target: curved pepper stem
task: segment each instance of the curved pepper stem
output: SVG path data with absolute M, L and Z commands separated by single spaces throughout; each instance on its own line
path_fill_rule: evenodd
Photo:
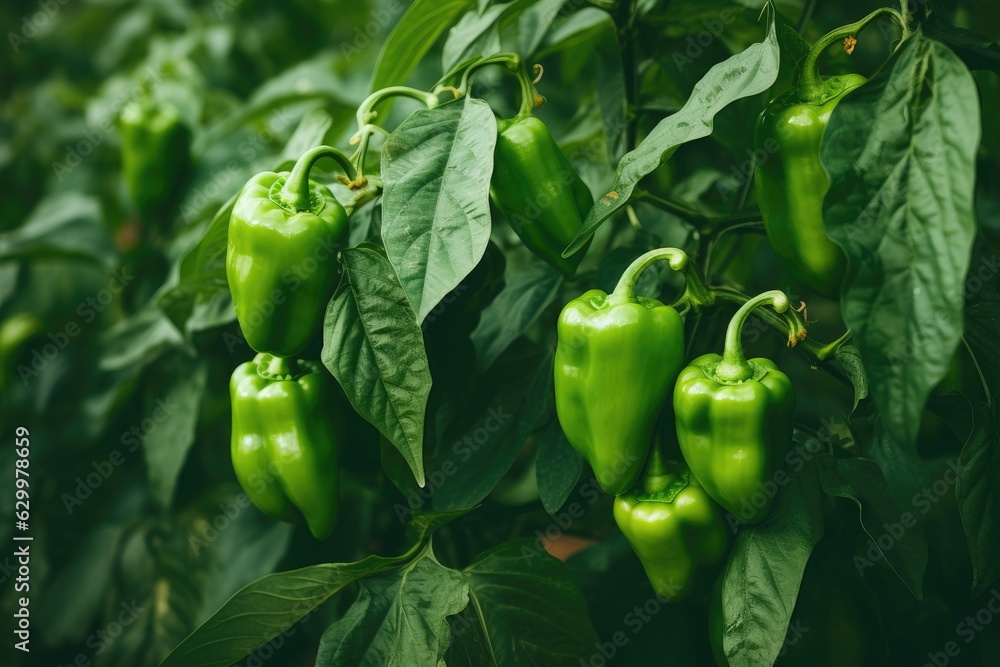
M 687 284 L 686 292 L 688 299 L 697 307 L 713 304 L 714 300 L 713 294 L 706 286 L 685 252 L 677 248 L 667 247 L 652 250 L 642 255 L 634 261 L 623 273 L 613 292 L 615 299 L 622 302 L 637 303 L 636 287 L 641 274 L 651 265 L 659 261 L 667 260 L 672 270 L 683 272 Z
M 524 61 L 518 54 L 504 52 L 481 58 L 472 62 L 466 67 L 457 91 L 461 95 L 467 94 L 471 75 L 481 68 L 490 65 L 502 65 L 508 71 L 515 75 L 518 79 L 521 91 L 521 101 L 517 117 L 530 115 L 536 104 L 536 92 L 533 79 L 529 75 Z
M 909 34 L 907 22 L 901 14 L 893 8 L 884 7 L 876 10 L 864 18 L 854 23 L 843 26 L 832 31 L 823 36 L 812 46 L 803 63 L 799 89 L 801 102 L 812 102 L 823 98 L 827 93 L 827 86 L 818 71 L 817 64 L 818 59 L 829 46 L 850 36 L 855 35 L 871 22 L 880 16 L 887 14 L 893 17 L 900 25 L 904 40 Z
M 770 304 L 779 313 L 785 312 L 789 307 L 788 297 L 782 292 L 778 290 L 771 290 L 748 300 L 736 313 L 730 322 L 727 329 L 723 356 L 715 371 L 716 379 L 726 383 L 739 383 L 751 379 L 754 374 L 754 369 L 746 359 L 743 349 L 741 337 L 743 327 L 747 318 L 754 309 L 765 304 Z
M 344 153 L 337 149 L 329 146 L 322 145 L 311 149 L 302 155 L 296 163 L 277 196 L 281 203 L 287 206 L 297 213 L 311 210 L 311 190 L 309 178 L 309 173 L 315 162 L 321 158 L 328 157 L 335 159 L 350 179 L 354 178 L 356 172 L 350 160 Z

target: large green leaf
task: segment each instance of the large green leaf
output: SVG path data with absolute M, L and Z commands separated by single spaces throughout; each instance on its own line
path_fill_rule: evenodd
M 463 61 L 471 57 L 487 55 L 500 51 L 499 36 L 499 25 L 501 18 L 512 10 L 525 11 L 527 4 L 524 0 L 517 1 L 490 5 L 482 12 L 468 11 L 450 30 L 442 52 L 442 69 L 447 72 Z
M 443 32 L 451 25 L 454 18 L 472 6 L 471 0 L 414 0 L 405 14 L 401 17 L 383 45 L 377 61 L 371 84 L 371 90 L 376 91 L 391 85 L 399 85 L 404 83 L 425 55 L 434 45 Z
M 485 251 L 490 235 L 489 185 L 493 167 L 493 153 L 497 136 L 495 119 L 489 105 L 480 100 L 467 98 L 433 109 L 416 111 L 391 134 L 382 152 L 382 176 L 384 183 L 382 234 L 387 255 L 417 316 L 419 322 L 475 268 Z
M 843 316 L 852 331 L 869 379 L 870 391 L 890 433 L 905 446 L 914 442 L 929 391 L 944 376 L 962 334 L 963 288 L 976 226 L 973 208 L 976 153 L 980 136 L 979 107 L 966 101 L 976 99 L 976 82 L 961 61 L 943 45 L 917 32 L 903 44 L 889 65 L 864 86 L 851 93 L 835 109 L 823 140 L 822 159 L 832 181 L 824 203 L 824 217 L 830 237 L 845 250 L 851 266 L 843 290 Z
M 821 462 L 821 478 L 824 490 L 829 495 L 850 499 L 857 504 L 862 528 L 869 537 L 866 554 L 855 557 L 855 564 L 861 575 L 883 557 L 918 600 L 922 598 L 922 582 L 927 563 L 927 542 L 923 530 L 917 523 L 918 518 L 915 512 L 904 512 L 892 501 L 885 477 L 874 461 L 860 458 L 842 459 L 823 458 Z
M 508 347 L 512 342 L 523 334 L 556 297 L 562 284 L 562 275 L 542 260 L 535 260 L 525 266 L 509 269 L 505 276 L 505 286 L 495 300 L 483 311 L 480 322 L 471 337 L 476 349 L 477 356 L 485 367 L 490 366 Z
M 341 288 L 328 306 L 324 328 L 323 362 L 340 383 L 355 410 L 388 438 L 406 460 L 419 484 L 424 484 L 423 457 L 423 437 L 425 412 L 431 385 L 431 377 L 421 331 L 406 296 L 388 260 L 375 248 L 363 246 L 343 250 L 341 254 L 345 269 Z
M 137 444 L 142 441 L 150 487 L 161 508 L 169 508 L 180 473 L 190 448 L 194 441 L 199 409 L 207 381 L 207 363 L 182 352 L 176 352 L 165 357 L 156 367 L 157 372 L 152 389 L 154 398 L 148 400 L 143 418 L 128 435 Z
M 523 539 L 504 543 L 480 555 L 464 572 L 468 579 L 471 604 L 453 624 L 453 645 L 448 656 L 448 664 L 493 665 L 536 665 L 573 667 L 588 663 L 598 649 L 598 639 L 587 615 L 584 597 L 561 562 L 550 555 L 536 551 L 533 540 Z
M 116 263 L 117 257 L 108 228 L 104 222 L 100 203 L 96 198 L 72 192 L 48 196 L 42 200 L 23 224 L 13 232 L 0 234 L 0 259 L 52 256 L 75 257 L 92 260 L 109 269 Z
M 450 627 L 447 618 L 462 611 L 469 602 L 469 585 L 462 573 L 441 565 L 428 550 L 404 566 L 360 581 L 360 595 L 344 616 L 328 627 L 323 636 L 316 661 L 316 667 L 331 667 L 343 665 L 354 667 L 438 667 L 451 642 Z
M 611 189 L 594 204 L 577 236 L 563 254 L 568 257 L 584 245 L 600 225 L 628 202 L 638 182 L 670 158 L 681 144 L 711 135 L 714 117 L 724 108 L 736 100 L 761 93 L 771 87 L 777 77 L 779 66 L 779 52 L 774 25 L 774 11 L 768 4 L 768 25 L 765 39 L 715 66 L 698 82 L 684 106 L 676 113 L 662 120 L 636 148 L 625 155 L 618 164 L 615 179 Z
M 787 483 L 781 486 L 772 512 L 762 523 L 741 528 L 726 568 L 722 589 L 723 621 L 723 649 L 732 667 L 754 667 L 773 664 L 781 649 L 796 601 L 804 570 L 813 549 L 823 534 L 822 497 L 815 465 L 811 463 L 787 473 Z M 800 445 L 804 452 L 814 452 L 822 448 L 817 441 Z M 798 459 L 804 462 L 808 456 L 804 453 Z
M 583 468 L 583 459 L 573 448 L 564 434 L 557 420 L 553 421 L 539 439 L 538 452 L 536 458 L 536 479 L 540 498 L 544 508 L 550 514 L 555 514 L 563 506 L 578 482 Z
M 968 347 L 980 368 L 986 394 L 985 400 L 977 401 L 977 417 L 973 433 L 964 447 L 960 459 L 956 496 L 974 571 L 973 594 L 978 596 L 1000 577 L 1000 560 L 995 555 L 1000 552 L 1000 487 L 996 484 L 1000 476 L 1000 340 L 996 334 L 1000 329 L 1000 291 L 998 287 L 1000 259 L 981 245 L 966 284 L 967 295 L 965 336 Z
M 513 464 L 530 434 L 545 423 L 551 413 L 553 372 L 553 356 L 551 351 L 540 348 L 523 339 L 510 348 L 479 381 L 470 399 L 461 409 L 456 419 L 438 438 L 428 456 L 426 467 L 430 478 L 443 478 L 445 482 L 434 485 L 431 501 L 435 510 L 451 510 L 473 506 L 490 494 Z
M 250 654 L 309 615 L 314 609 L 352 582 L 379 573 L 408 562 L 425 548 L 428 537 L 436 530 L 462 513 L 442 513 L 417 515 L 414 519 L 416 544 L 407 553 L 393 557 L 369 556 L 359 562 L 316 565 L 292 571 L 267 575 L 240 589 L 210 618 L 176 647 L 161 663 L 161 667 L 227 667 Z

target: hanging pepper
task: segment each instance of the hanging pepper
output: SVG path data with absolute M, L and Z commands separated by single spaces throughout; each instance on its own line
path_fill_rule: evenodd
M 288 358 L 302 351 L 320 324 L 338 276 L 336 254 L 348 228 L 347 213 L 328 188 L 308 179 L 309 172 L 316 160 L 326 156 L 336 159 L 352 179 L 354 171 L 349 159 L 338 150 L 327 146 L 319 146 L 308 151 L 299 159 L 290 173 L 263 172 L 250 179 L 242 190 L 235 204 L 229 225 L 226 267 L 235 311 L 246 340 L 254 350 Z
M 817 58 L 832 44 L 854 35 L 869 22 L 887 11 L 882 9 L 858 22 L 833 31 L 817 41 L 804 60 L 799 85 L 774 99 L 762 112 L 757 123 L 754 142 L 758 158 L 755 173 L 756 193 L 768 238 L 776 254 L 781 258 L 791 277 L 824 296 L 834 299 L 838 296 L 846 265 L 846 255 L 827 235 L 823 219 L 823 204 L 830 182 L 820 159 L 821 142 L 833 110 L 844 97 L 868 81 L 864 76 L 852 73 L 823 80 L 817 70 Z
M 191 134 L 176 107 L 168 102 L 153 102 L 146 98 L 126 104 L 122 109 L 118 125 L 121 140 L 123 172 L 127 190 L 140 216 L 145 220 L 151 219 L 158 225 L 169 219 L 166 211 L 173 207 L 173 200 L 183 186 L 190 160 L 190 148 Z
M 611 295 L 595 288 L 564 306 L 558 321 L 555 360 L 555 394 L 558 419 L 569 442 L 593 469 L 600 485 L 610 494 L 623 494 L 636 482 L 647 458 L 657 417 L 683 364 L 684 348 L 683 322 L 676 310 L 653 298 L 637 297 L 635 289 L 639 275 L 653 262 L 667 259 L 673 271 L 689 270 L 687 256 L 678 249 L 666 248 L 652 251 L 640 257 L 625 271 Z
M 494 204 L 527 247 L 544 260 L 567 276 L 574 274 L 587 249 L 586 245 L 567 259 L 560 254 L 574 239 L 593 203 L 590 191 L 558 146 L 543 121 L 530 114 L 498 121 L 498 133 L 491 186 L 491 194 Z
M 728 511 L 749 523 L 757 523 L 765 517 L 772 506 L 777 485 L 774 479 L 791 439 L 795 398 L 789 378 L 770 360 L 762 358 L 746 360 L 741 341 L 741 332 L 746 319 L 755 307 L 770 302 L 779 313 L 788 309 L 788 298 L 781 291 L 769 291 L 747 301 L 737 312 L 727 328 L 723 355 L 709 354 L 696 358 L 678 376 L 673 398 L 678 441 L 684 457 L 691 470 L 711 496 Z
M 237 367 L 231 378 L 232 425 L 231 456 L 237 478 L 252 502 L 263 512 L 273 517 L 291 521 L 304 517 L 313 536 L 320 540 L 330 535 L 335 525 L 338 493 L 338 443 L 342 438 L 332 424 L 337 422 L 340 416 L 332 414 L 340 403 L 334 398 L 332 377 L 317 363 L 287 360 L 260 352 L 253 360 Z
M 693 589 L 697 573 L 721 561 L 727 548 L 727 531 L 719 508 L 683 463 L 664 460 L 656 447 L 641 488 L 618 497 L 613 509 L 615 521 L 638 556 L 655 593 L 662 598 L 675 600 L 683 597 Z
M 536 101 L 536 93 L 522 62 L 515 57 L 516 64 L 509 66 L 516 71 L 521 88 L 521 106 L 516 117 L 498 121 L 498 134 L 494 157 L 494 169 L 491 181 L 491 197 L 496 207 L 528 248 L 566 276 L 574 274 L 587 250 L 587 245 L 566 259 L 561 253 L 575 238 L 594 201 L 590 191 L 556 143 L 545 124 L 531 113 Z

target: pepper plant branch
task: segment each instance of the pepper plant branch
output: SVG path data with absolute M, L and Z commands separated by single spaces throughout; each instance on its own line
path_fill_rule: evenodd
M 467 95 L 473 74 L 484 67 L 492 65 L 502 65 L 504 69 L 518 78 L 521 96 L 520 106 L 518 116 L 528 115 L 536 105 L 537 92 L 532 78 L 529 74 L 523 60 L 516 53 L 499 53 L 494 55 L 482 58 L 471 62 L 466 68 L 462 76 L 461 82 L 457 89 L 457 97 Z
M 630 151 L 635 148 L 638 129 L 637 124 L 638 114 L 636 110 L 639 105 L 636 77 L 636 46 L 633 38 L 635 11 L 635 0 L 627 0 L 619 4 L 620 15 L 618 22 L 619 27 L 618 31 L 622 61 L 622 67 L 625 92 L 626 136 L 626 150 Z
M 838 350 L 850 339 L 851 331 L 847 332 L 832 343 L 824 344 L 807 337 L 808 333 L 804 322 L 799 311 L 790 308 L 780 315 L 766 310 L 760 310 L 757 314 L 766 324 L 779 333 L 788 333 L 788 347 L 796 347 L 803 350 L 818 361 L 824 361 L 835 355 Z M 715 287 L 711 290 L 716 299 L 742 304 L 749 300 L 749 297 L 736 290 L 723 287 Z
M 818 0 L 808 0 L 800 16 L 796 25 L 796 32 L 801 34 L 810 20 Z M 908 0 L 901 0 L 905 3 Z
M 434 108 L 439 102 L 438 94 L 404 86 L 393 86 L 376 91 L 367 97 L 357 109 L 356 118 L 359 130 L 349 142 L 353 145 L 358 144 L 358 148 L 351 158 L 358 172 L 350 180 L 344 183 L 352 189 L 359 189 L 365 186 L 367 181 L 364 175 L 364 165 L 370 145 L 370 139 L 375 132 L 388 133 L 385 129 L 380 127 L 373 122 L 377 116 L 375 108 L 380 102 L 393 97 L 408 97 L 419 100 L 428 108 Z
M 644 190 L 636 193 L 635 197 L 641 200 L 647 201 L 662 209 L 696 226 L 703 236 L 708 236 L 719 233 L 723 230 L 749 222 L 760 221 L 761 217 L 759 211 L 747 211 L 721 217 L 716 217 L 705 214 L 679 202 L 653 194 Z

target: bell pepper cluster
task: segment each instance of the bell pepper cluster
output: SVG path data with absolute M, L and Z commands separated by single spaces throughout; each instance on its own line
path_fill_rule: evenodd
M 226 268 L 234 309 L 247 342 L 259 354 L 236 369 L 229 384 L 232 407 L 231 455 L 237 478 L 252 502 L 265 514 L 290 521 L 303 519 L 316 539 L 328 537 L 335 527 L 338 492 L 338 451 L 343 438 L 335 380 L 320 364 L 298 358 L 319 328 L 338 276 L 338 264 L 331 255 L 324 261 L 316 261 L 317 249 L 335 247 L 344 240 L 348 227 L 348 214 L 328 188 L 308 179 L 313 164 L 322 157 L 334 157 L 350 175 L 354 173 L 349 159 L 336 149 L 323 145 L 307 151 L 288 173 L 263 172 L 251 178 L 239 194 L 229 223 Z
M 757 503 L 760 490 L 778 471 L 791 439 L 795 398 L 789 378 L 766 358 L 746 359 L 740 337 L 745 322 L 753 310 L 769 303 L 778 313 L 788 310 L 788 299 L 781 291 L 770 291 L 745 301 L 729 323 L 722 355 L 702 355 L 685 366 L 684 321 L 674 307 L 635 294 L 638 275 L 656 261 L 667 260 L 674 271 L 692 272 L 685 252 L 665 247 L 642 255 L 625 271 L 611 295 L 594 289 L 565 305 L 559 319 L 554 374 L 557 416 L 568 441 L 590 465 L 604 491 L 617 496 L 613 517 L 642 563 L 655 593 L 667 599 L 682 597 L 695 588 L 698 573 L 719 563 L 728 545 L 723 509 L 749 524 L 761 522 L 771 510 L 773 497 Z M 655 442 L 659 421 L 665 419 L 667 436 L 678 445 L 683 461 L 666 460 L 665 443 Z

